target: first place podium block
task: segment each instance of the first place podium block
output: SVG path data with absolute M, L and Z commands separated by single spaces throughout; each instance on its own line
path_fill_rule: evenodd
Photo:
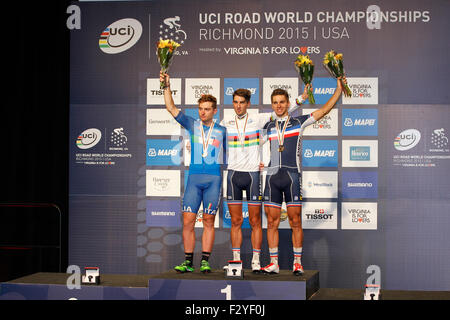
M 149 279 L 149 299 L 152 300 L 306 300 L 315 292 L 319 289 L 319 272 L 314 270 L 305 270 L 304 276 L 296 276 L 289 270 L 280 270 L 280 274 L 253 274 L 251 270 L 244 270 L 244 279 L 234 279 L 225 277 L 223 270 L 213 270 L 213 272 L 208 274 L 203 274 L 198 272 L 179 274 L 174 271 L 170 271 L 153 276 Z

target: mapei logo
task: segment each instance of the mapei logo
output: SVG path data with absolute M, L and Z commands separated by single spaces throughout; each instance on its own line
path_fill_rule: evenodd
M 180 155 L 181 151 L 181 145 L 179 141 L 175 141 L 160 139 L 148 139 L 147 142 L 147 146 L 146 165 L 156 165 L 167 166 L 178 165 L 181 163 L 181 159 Z
M 303 140 L 303 156 L 302 162 L 303 166 L 310 167 L 337 167 L 338 159 L 338 148 L 336 140 Z
M 233 95 L 234 91 L 241 88 L 249 90 L 251 93 L 251 103 L 256 105 L 259 104 L 259 78 L 224 78 L 224 104 L 231 105 L 233 100 Z
M 312 84 L 313 88 L 313 92 L 316 104 L 325 104 L 331 97 L 334 93 L 336 88 L 336 80 L 332 78 L 314 78 Z
M 102 136 L 101 131 L 95 128 L 91 128 L 84 131 L 77 137 L 76 144 L 78 148 L 83 149 L 88 149 L 94 147 L 100 141 Z
M 99 48 L 104 52 L 108 54 L 115 54 L 123 52 L 127 50 L 136 44 L 140 38 L 142 34 L 142 27 L 141 23 L 137 20 L 130 18 L 126 18 L 117 21 L 106 27 L 104 31 L 101 33 L 99 41 Z
M 399 134 L 397 136 L 394 140 L 394 148 L 400 151 L 405 151 L 414 148 L 419 142 L 421 138 L 421 132 L 415 129 L 408 129 L 403 131 Z
M 345 136 L 378 136 L 378 109 L 343 109 L 342 112 L 343 123 L 342 130 L 342 134 Z

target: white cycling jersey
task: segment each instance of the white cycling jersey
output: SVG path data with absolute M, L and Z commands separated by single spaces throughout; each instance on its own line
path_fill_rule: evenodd
M 259 165 L 261 161 L 261 149 L 260 147 L 263 143 L 261 139 L 264 136 L 261 131 L 266 123 L 270 121 L 273 113 L 255 113 L 251 114 L 247 112 L 246 115 L 240 118 L 234 113 L 231 116 L 227 116 L 219 123 L 227 128 L 227 155 L 228 169 L 236 171 L 251 172 L 259 171 Z M 297 101 L 297 105 L 292 106 L 288 111 L 291 113 L 296 110 L 303 101 L 301 98 L 300 101 Z
M 262 113 L 254 114 L 246 113 L 246 115 L 240 119 L 234 114 L 223 119 L 220 124 L 227 128 L 227 155 L 228 169 L 231 170 L 247 172 L 252 172 L 259 171 L 260 155 L 260 136 L 262 136 L 261 131 L 266 123 L 270 121 L 271 113 Z

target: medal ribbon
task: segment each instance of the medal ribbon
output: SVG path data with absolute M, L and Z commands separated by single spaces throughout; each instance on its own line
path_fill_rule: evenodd
M 203 124 L 200 120 L 200 128 L 202 139 L 202 157 L 206 157 L 209 144 L 210 136 L 211 138 L 212 129 L 215 123 L 215 119 L 213 119 L 211 124 L 209 128 L 208 134 L 206 140 L 203 128 Z
M 287 127 L 290 118 L 289 114 L 283 126 L 283 128 L 280 136 L 280 132 L 278 124 L 278 120 L 276 120 L 275 125 L 276 123 L 276 127 L 279 143 L 279 145 L 282 146 L 284 145 L 284 139 L 285 131 Z
M 242 135 L 241 134 L 239 130 L 238 122 L 238 118 L 235 114 L 235 123 L 238 134 L 238 135 L 242 148 L 245 146 L 245 134 L 246 126 L 248 119 L 248 114 L 247 112 L 245 122 Z

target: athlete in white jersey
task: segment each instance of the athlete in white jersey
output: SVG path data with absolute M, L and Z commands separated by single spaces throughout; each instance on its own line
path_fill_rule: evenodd
M 219 123 L 227 128 L 228 162 L 227 187 L 227 202 L 231 217 L 231 239 L 233 255 L 233 260 L 237 261 L 241 261 L 240 254 L 240 250 L 242 242 L 242 232 L 241 228 L 243 221 L 242 207 L 243 195 L 243 190 L 245 190 L 249 214 L 249 220 L 252 230 L 251 239 L 253 250 L 252 267 L 252 271 L 256 273 L 261 271 L 260 262 L 260 255 L 262 240 L 261 213 L 261 205 L 262 197 L 260 183 L 260 168 L 261 158 L 260 141 L 261 131 L 266 123 L 271 120 L 272 113 L 265 113 L 251 114 L 246 111 L 250 106 L 250 100 L 251 94 L 249 90 L 245 89 L 237 89 L 233 95 L 233 105 L 235 113 L 226 117 Z M 307 89 L 306 87 L 301 100 L 297 102 L 300 104 L 307 99 Z M 294 105 L 288 112 L 292 112 L 299 107 Z

